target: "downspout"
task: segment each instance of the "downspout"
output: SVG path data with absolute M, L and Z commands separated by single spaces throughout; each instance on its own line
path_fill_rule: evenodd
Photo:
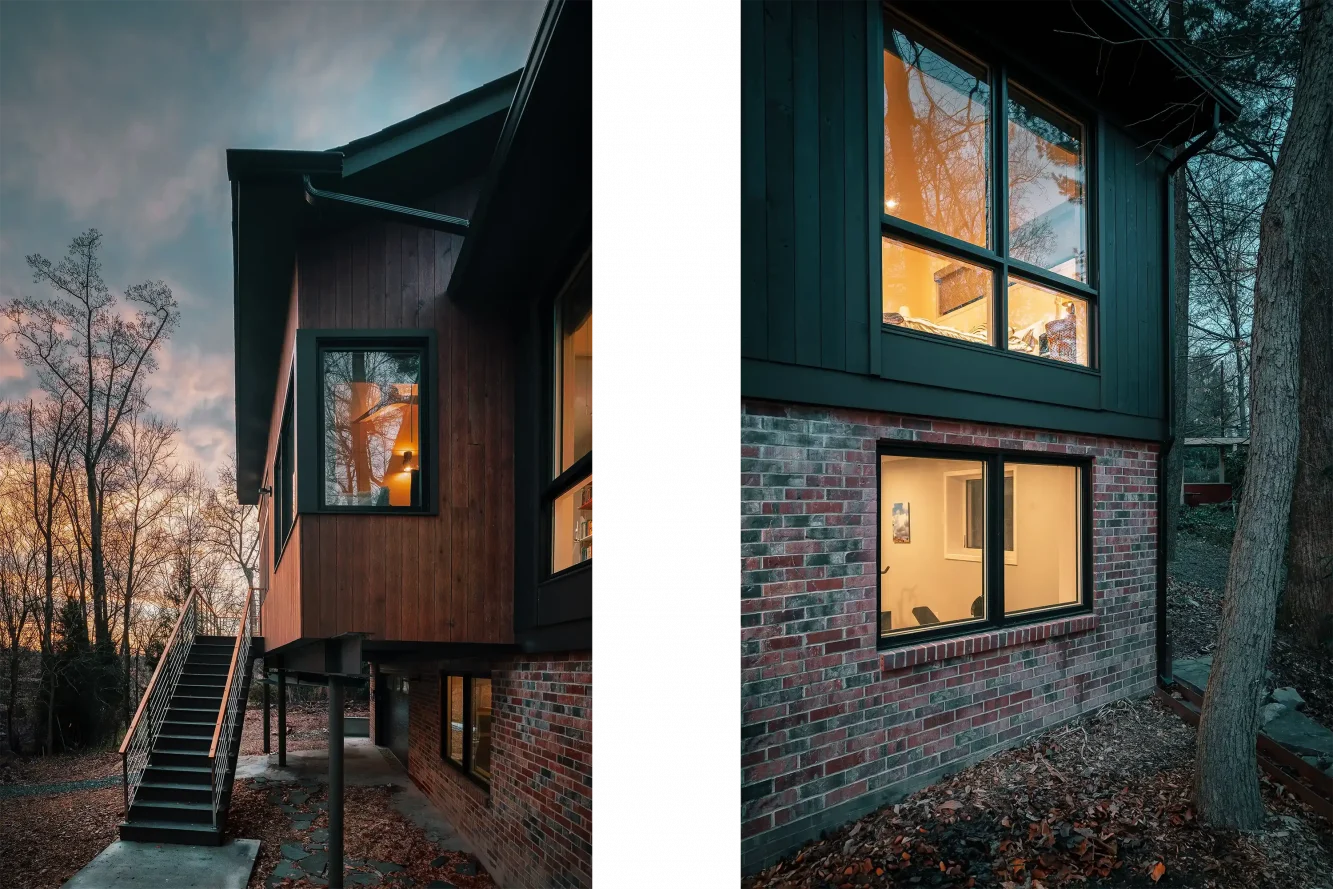
M 307 173 L 303 177 L 305 200 L 312 206 L 331 205 L 417 227 L 431 229 L 455 235 L 466 236 L 470 230 L 469 220 L 347 194 L 328 191 L 315 187 Z
M 1158 685 L 1165 687 L 1173 682 L 1171 653 L 1167 621 L 1167 569 L 1169 558 L 1166 545 L 1167 462 L 1175 443 L 1176 420 L 1173 409 L 1173 383 L 1176 371 L 1174 315 L 1175 290 L 1174 249 L 1175 245 L 1173 175 L 1212 141 L 1220 130 L 1220 105 L 1214 100 L 1212 122 L 1204 132 L 1171 159 L 1164 171 L 1165 254 L 1166 306 L 1163 340 L 1167 370 L 1163 380 L 1165 435 L 1159 451 L 1158 468 L 1158 488 L 1156 606 L 1156 653 Z

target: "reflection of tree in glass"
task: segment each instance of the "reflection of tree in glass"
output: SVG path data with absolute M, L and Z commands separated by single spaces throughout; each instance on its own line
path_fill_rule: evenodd
M 387 505 L 384 477 L 393 456 L 393 446 L 407 414 L 404 409 L 379 409 L 387 403 L 415 403 L 415 389 L 420 380 L 420 355 L 412 352 L 356 351 L 324 352 L 324 403 L 325 491 L 326 501 L 338 505 L 368 504 Z
M 884 54 L 885 210 L 891 214 L 980 246 L 987 242 L 988 89 L 983 69 L 969 70 L 958 61 L 950 60 L 893 30 Z
M 1079 264 L 1070 274 L 1081 279 L 1085 277 L 1081 262 L 1085 247 L 1084 222 L 1084 167 L 1080 128 L 1076 124 L 1060 122 L 1053 113 L 1030 106 L 1023 98 L 1011 98 L 1008 104 L 1008 157 L 1010 256 L 1050 269 L 1073 256 Z M 1072 206 L 1074 213 L 1061 214 L 1060 209 Z

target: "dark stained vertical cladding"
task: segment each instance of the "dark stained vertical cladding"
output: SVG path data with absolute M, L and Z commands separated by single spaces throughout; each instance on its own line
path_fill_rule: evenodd
M 758 2 L 741 3 L 742 44 L 741 49 L 741 176 L 742 198 L 741 265 L 741 350 L 744 357 L 767 358 L 766 171 L 764 47 L 764 5 Z
M 870 51 L 867 9 L 879 10 L 877 4 L 847 4 L 844 13 L 844 87 L 843 94 L 845 177 L 845 229 L 846 299 L 848 332 L 846 369 L 855 372 L 875 372 L 877 368 L 871 359 L 869 319 L 871 293 L 878 295 L 881 283 L 869 279 L 871 266 L 867 237 L 870 182 L 877 180 L 871 174 L 870 164 L 881 164 L 883 159 L 870 157 L 867 152 L 870 104 L 867 89 L 867 63 Z
M 793 135 L 794 295 L 794 316 L 795 361 L 800 364 L 817 365 L 821 364 L 820 235 L 819 189 L 820 185 L 819 68 L 819 30 L 818 5 L 812 0 L 798 0 L 792 5 Z
M 434 516 L 302 514 L 297 561 L 306 580 L 299 591 L 300 637 L 309 638 L 365 631 L 375 639 L 415 641 L 512 642 L 513 528 L 509 505 L 513 503 L 513 417 L 499 415 L 512 409 L 513 343 L 488 321 L 458 308 L 444 295 L 462 238 L 395 223 L 371 222 L 309 239 L 299 250 L 297 315 L 301 327 L 368 329 L 433 328 L 437 334 L 439 374 L 434 382 L 438 423 L 439 514 Z M 479 184 L 474 182 L 418 203 L 467 218 L 474 210 Z
M 848 328 L 846 286 L 847 276 L 843 247 L 846 229 L 845 202 L 845 172 L 843 110 L 846 64 L 844 60 L 844 15 L 850 10 L 845 4 L 825 3 L 818 7 L 818 171 L 820 285 L 819 290 L 819 307 L 822 365 L 834 369 L 846 368 L 848 352 Z
M 765 3 L 764 35 L 765 118 L 767 217 L 768 318 L 768 358 L 789 363 L 795 361 L 795 222 L 793 85 L 793 47 L 792 6 L 785 2 Z

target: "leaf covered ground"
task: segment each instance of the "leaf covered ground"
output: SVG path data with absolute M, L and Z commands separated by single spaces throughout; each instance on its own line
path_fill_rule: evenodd
M 1272 817 L 1266 832 L 1245 835 L 1209 829 L 1197 821 L 1190 800 L 1195 730 L 1153 698 L 1121 702 L 1046 733 L 1023 746 L 996 755 L 906 799 L 845 826 L 743 883 L 743 889 L 839 889 L 864 886 L 983 887 L 1038 889 L 1077 886 L 1188 887 L 1192 889 L 1333 889 L 1333 826 L 1264 778 L 1263 795 Z

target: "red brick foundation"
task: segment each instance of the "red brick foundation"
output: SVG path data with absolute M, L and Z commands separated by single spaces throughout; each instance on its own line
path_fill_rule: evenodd
M 742 405 L 742 867 L 755 871 L 810 839 L 1045 728 L 1122 697 L 1148 693 L 1154 685 L 1157 444 L 896 415 L 749 402 Z M 877 442 L 897 440 L 1093 456 L 1093 614 L 882 651 L 877 648 Z
M 492 667 L 492 780 L 488 791 L 440 757 L 439 673 L 428 668 L 413 674 L 410 693 L 409 774 L 453 825 L 469 840 L 496 881 L 507 889 L 583 889 L 591 886 L 591 732 L 591 652 L 577 652 L 500 662 Z

